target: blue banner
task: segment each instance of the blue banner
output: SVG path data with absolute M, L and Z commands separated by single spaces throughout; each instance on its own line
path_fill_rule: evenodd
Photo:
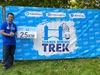
M 0 6 L 0 26 L 1 28 L 2 20 L 2 6 Z M 2 59 L 2 44 L 0 44 L 0 59 Z M 2 43 L 2 38 L 1 40 L 2 36 L 0 34 L 0 43 Z
M 98 57 L 100 54 L 100 27 L 99 16 L 100 11 L 98 10 L 89 10 L 71 9 L 53 8 L 47 8 L 31 7 L 27 7 L 11 6 L 7 6 L 6 9 L 6 14 L 10 12 L 14 13 L 15 17 L 14 23 L 19 27 L 23 26 L 23 28 L 26 27 L 35 27 L 37 30 L 37 38 L 29 38 L 23 39 L 17 38 L 17 47 L 15 55 L 15 59 L 18 60 L 30 60 L 49 59 L 58 59 L 77 58 L 87 58 Z M 26 37 L 26 34 L 22 34 L 22 35 Z M 28 33 L 27 36 L 29 36 Z

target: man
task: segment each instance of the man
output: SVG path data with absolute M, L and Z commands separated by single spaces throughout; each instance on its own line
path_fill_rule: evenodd
M 14 56 L 16 45 L 16 40 L 15 39 L 17 30 L 16 26 L 13 22 L 14 18 L 14 14 L 12 13 L 8 13 L 7 18 L 8 16 L 8 21 L 4 22 L 1 27 L 1 31 L 3 40 L 3 66 L 4 64 L 3 70 L 6 71 L 9 67 L 13 66 Z

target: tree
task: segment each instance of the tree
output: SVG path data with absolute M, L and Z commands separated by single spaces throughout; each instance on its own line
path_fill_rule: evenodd
M 27 6 L 40 7 L 47 7 L 60 8 L 75 8 L 88 9 L 100 9 L 100 0 L 0 0 L 0 5 L 5 6 L 9 6 L 7 5 L 13 6 L 11 5 L 18 6 Z
M 59 8 L 57 7 L 62 8 L 68 8 L 69 6 L 69 4 L 68 4 L 70 0 L 0 0 L 0 5 L 5 6 L 11 5 L 9 6 L 13 5 L 20 6 L 31 6 L 44 7 L 54 7 Z
M 83 10 L 83 8 L 88 9 L 100 9 L 100 0 L 76 0 L 77 4 L 78 4 L 78 8 L 82 8 Z

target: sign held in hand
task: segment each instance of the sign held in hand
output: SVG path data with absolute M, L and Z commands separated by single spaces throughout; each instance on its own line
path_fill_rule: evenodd
M 18 38 L 37 38 L 37 31 L 36 27 L 24 26 L 19 26 L 18 29 Z

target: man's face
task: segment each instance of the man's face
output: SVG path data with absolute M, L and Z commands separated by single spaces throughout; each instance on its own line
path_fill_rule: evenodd
M 13 15 L 9 14 L 8 17 L 8 21 L 11 22 L 13 21 L 14 17 Z

